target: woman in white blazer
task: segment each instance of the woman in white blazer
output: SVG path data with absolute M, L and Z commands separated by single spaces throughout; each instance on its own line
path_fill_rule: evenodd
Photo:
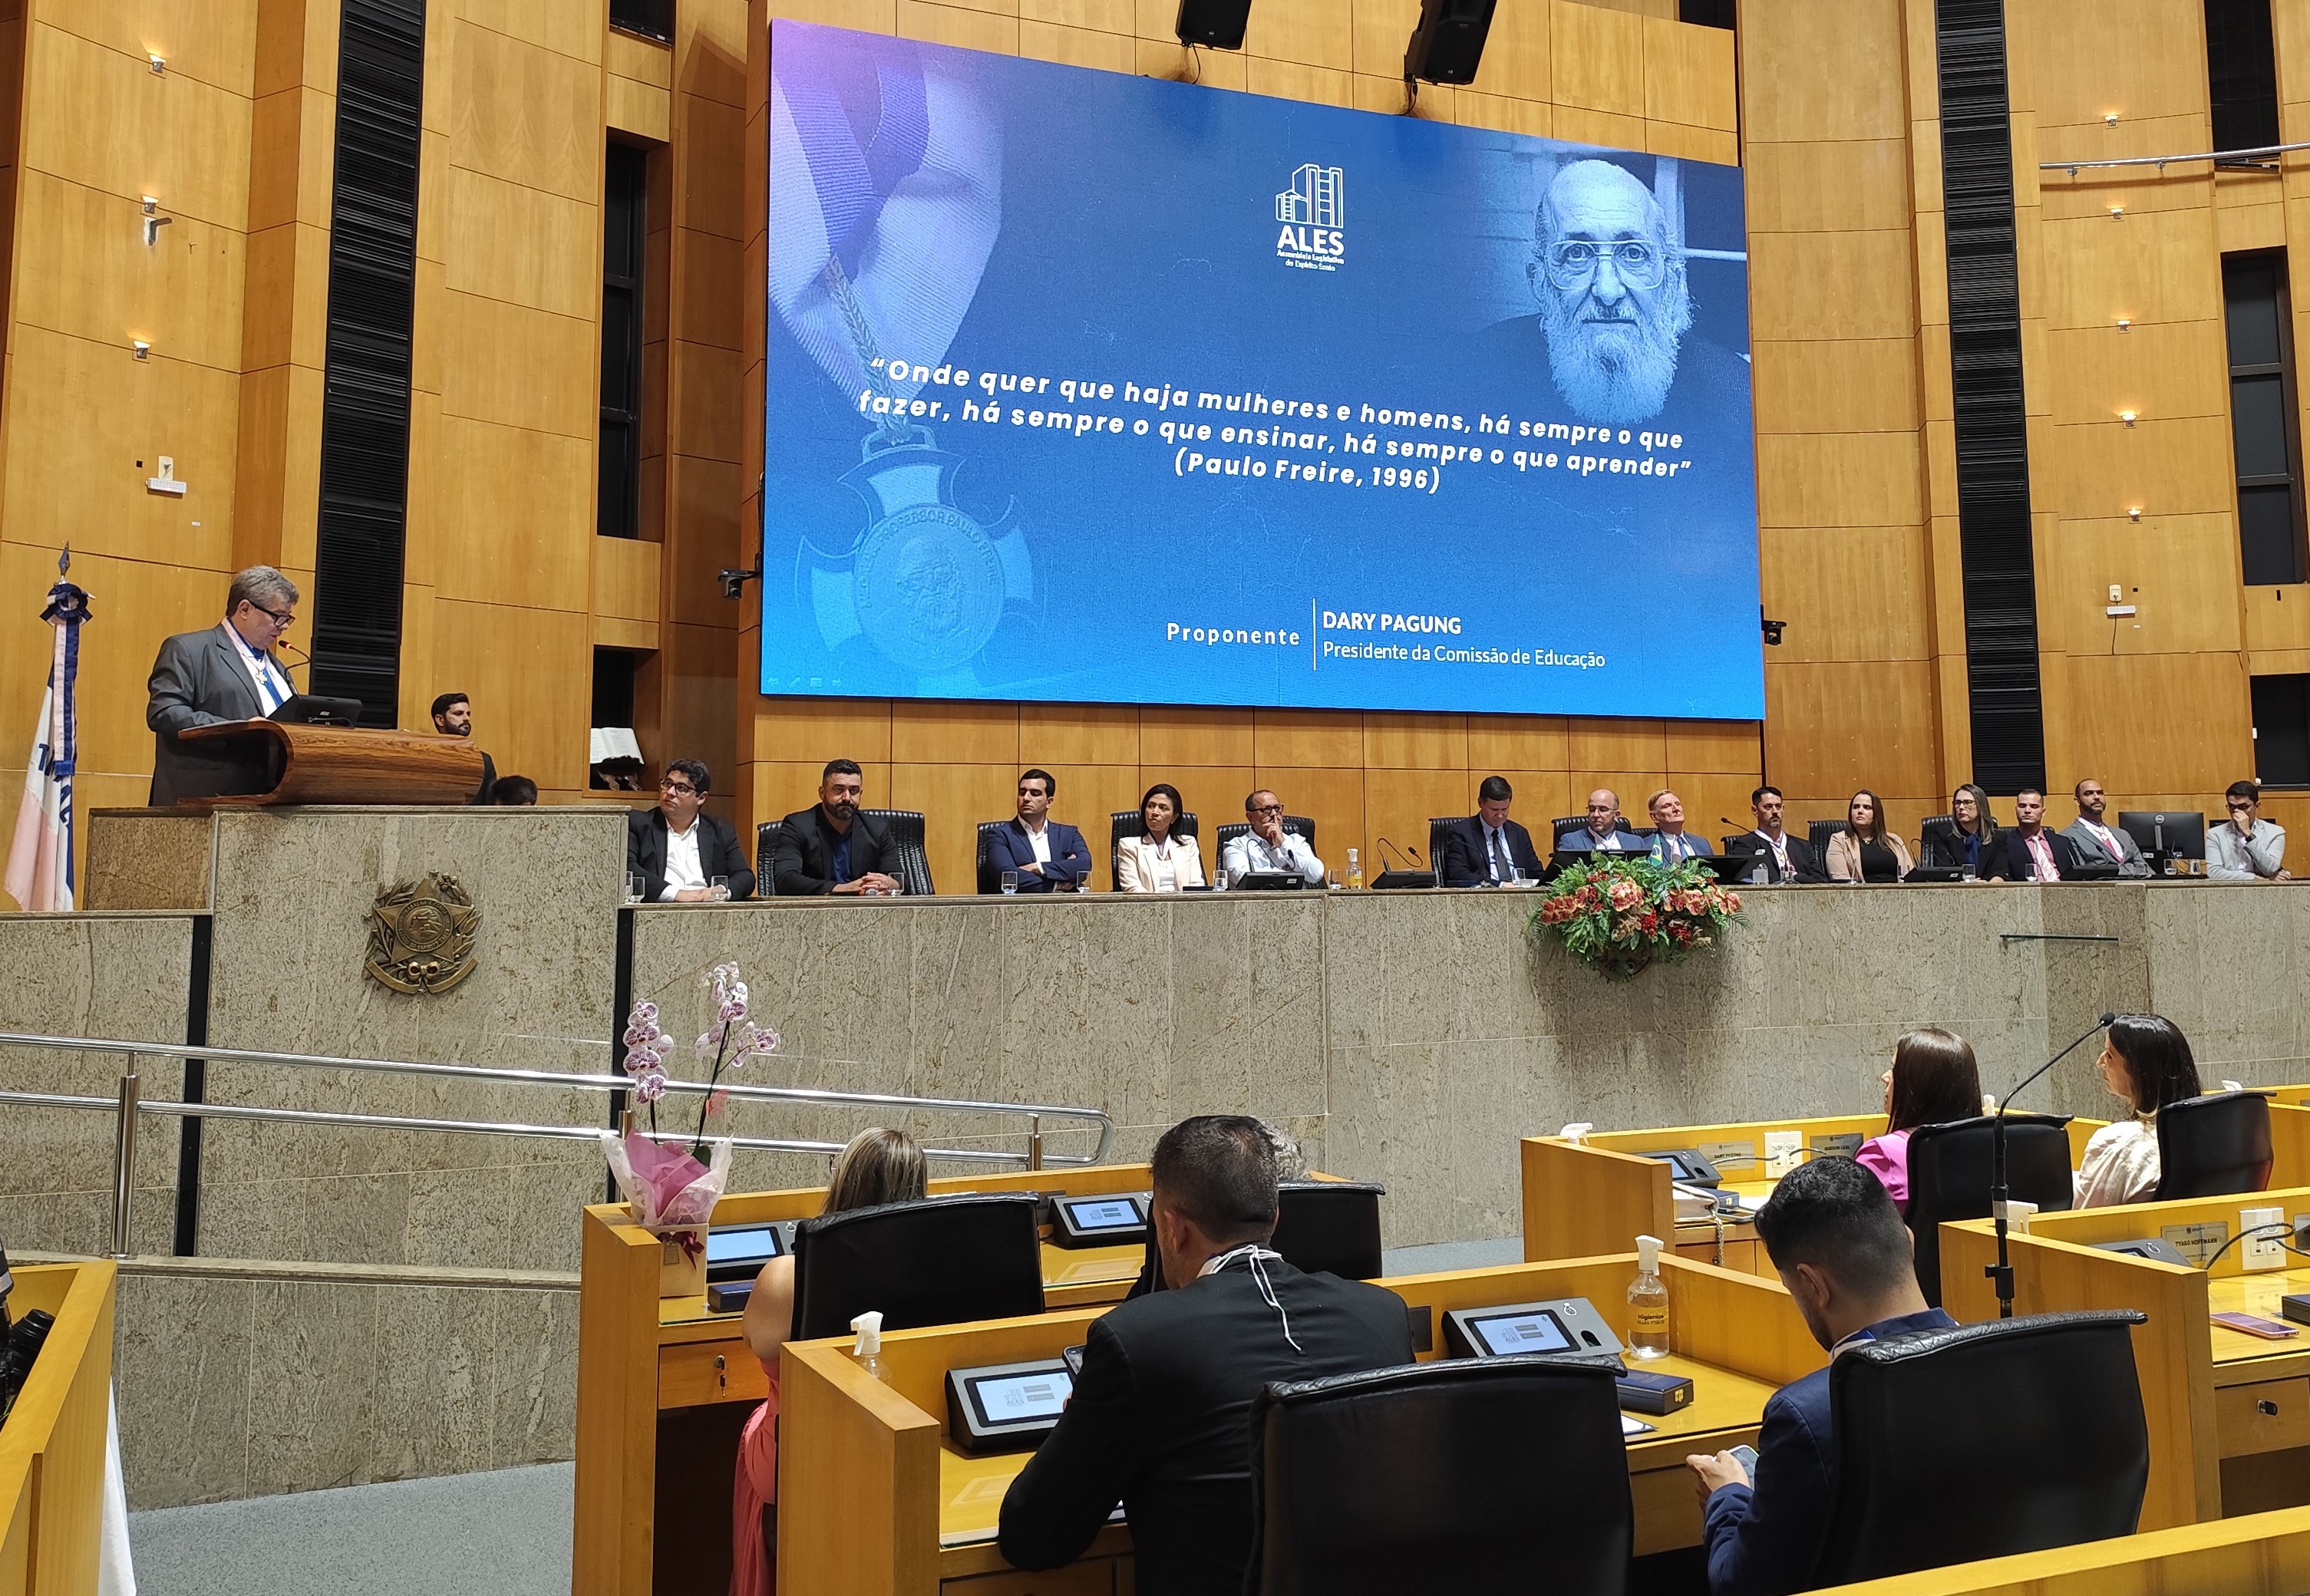
M 1173 827 L 1184 807 L 1177 789 L 1168 784 L 1157 784 L 1147 791 L 1142 802 L 1142 835 L 1124 837 L 1116 845 L 1114 865 L 1116 889 L 1126 892 L 1168 892 L 1207 885 L 1194 837 L 1173 835 Z

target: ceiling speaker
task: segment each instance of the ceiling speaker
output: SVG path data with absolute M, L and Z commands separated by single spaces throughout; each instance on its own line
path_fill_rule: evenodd
M 1445 84 L 1469 84 L 1474 80 L 1495 7 L 1495 0 L 1423 0 L 1420 19 L 1408 44 L 1404 65 L 1405 77 Z
M 1231 50 L 1241 49 L 1244 41 L 1251 0 L 1180 0 L 1175 30 L 1181 43 Z

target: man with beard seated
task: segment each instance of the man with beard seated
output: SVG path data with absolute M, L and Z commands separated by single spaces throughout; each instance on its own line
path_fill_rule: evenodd
M 1523 369 L 1545 359 L 1557 396 L 1574 419 L 1633 429 L 1663 416 L 1668 429 L 1687 432 L 1735 415 L 1745 438 L 1749 403 L 1747 365 L 1737 355 L 1704 341 L 1685 339 L 1694 322 L 1683 248 L 1669 238 L 1666 219 L 1652 191 L 1625 169 L 1607 161 L 1589 159 L 1566 165 L 1549 186 L 1536 212 L 1534 250 L 1525 272 L 1540 313 L 1494 324 L 1481 337 L 1481 351 L 1492 372 Z

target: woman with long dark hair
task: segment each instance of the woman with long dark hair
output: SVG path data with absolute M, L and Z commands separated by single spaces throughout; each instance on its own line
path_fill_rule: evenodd
M 1956 834 L 1953 846 L 1928 837 L 1922 845 L 1926 864 L 1971 871 L 1979 879 L 2001 879 L 2009 869 L 1999 828 L 1991 811 L 1988 794 L 1976 783 L 1960 785 L 1951 794 L 1951 820 Z
M 1906 1032 L 1897 1043 L 1893 1064 L 1883 1075 L 1888 1130 L 1864 1142 L 1855 1154 L 1856 1160 L 1875 1174 L 1895 1204 L 1906 1213 L 1907 1204 L 1906 1155 L 1910 1133 L 1921 1125 L 1947 1123 L 1977 1116 L 1982 1111 L 1982 1093 L 1975 1052 L 1965 1039 L 1939 1027 L 1924 1027 Z
M 2097 1065 L 2107 1089 L 2125 1104 L 2126 1115 L 2096 1132 L 2089 1141 L 2073 1180 L 2075 1206 L 2080 1208 L 2123 1204 L 2153 1200 L 2161 1177 L 2156 1122 L 2157 1112 L 2172 1103 L 2200 1095 L 2201 1089 L 2189 1043 L 2176 1026 L 2158 1014 L 2124 1014 L 2112 1020 Z
M 1116 845 L 1114 862 L 1116 889 L 1126 892 L 1171 892 L 1207 885 L 1195 838 L 1175 829 L 1185 807 L 1177 788 L 1167 783 L 1157 783 L 1142 797 L 1140 836 L 1125 835 Z
M 1875 793 L 1865 789 L 1855 793 L 1849 801 L 1847 824 L 1832 837 L 1827 851 L 1826 870 L 1832 880 L 1896 883 L 1907 875 L 1914 865 L 1901 839 L 1888 829 L 1882 802 Z

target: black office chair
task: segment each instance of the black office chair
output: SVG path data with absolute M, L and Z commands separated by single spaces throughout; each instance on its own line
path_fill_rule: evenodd
M 1282 831 L 1301 837 L 1313 851 L 1316 846 L 1316 823 L 1307 817 L 1287 815 L 1281 820 Z M 1246 822 L 1233 822 L 1220 825 L 1216 833 L 1217 846 L 1222 853 L 1230 841 L 1247 834 L 1251 828 Z
M 885 823 L 897 847 L 899 869 L 895 873 L 908 896 L 930 896 L 935 893 L 926 854 L 926 823 L 924 812 L 892 809 L 863 809 L 858 812 Z
M 782 838 L 785 827 L 783 820 L 760 823 L 757 829 L 757 898 L 768 898 L 776 895 L 773 854 L 777 842 Z
M 805 1219 L 797 1228 L 792 1338 L 803 1340 L 848 1333 L 852 1319 L 872 1309 L 883 1313 L 883 1329 L 893 1330 L 1039 1314 L 1045 1310 L 1037 1199 L 1031 1193 L 961 1194 L 875 1206 Z
M 1270 1246 L 1302 1272 L 1330 1272 L 1343 1279 L 1372 1279 L 1383 1274 L 1380 1201 L 1386 1187 L 1376 1183 L 1290 1181 L 1280 1183 L 1277 1223 Z
M 993 866 L 990 854 L 991 837 L 1009 822 L 1005 820 L 980 821 L 977 828 L 976 891 L 981 895 L 997 894 L 1000 890 L 999 872 Z
M 1962 856 L 1958 850 L 1958 833 L 1953 817 L 1949 814 L 1925 817 L 1921 826 L 1919 864 L 1953 869 L 1962 863 Z
M 1559 846 L 1566 836 L 1585 828 L 1588 819 L 1584 815 L 1556 818 L 1550 821 L 1552 845 Z
M 1308 1382 L 1270 1384 L 1254 1401 L 1251 1422 L 1254 1540 L 1247 1596 L 1398 1596 L 1402 1592 L 1548 1592 L 1552 1596 L 1623 1596 L 1631 1571 L 1634 1514 L 1612 1374 L 1602 1363 L 1525 1356 L 1432 1362 Z
M 1467 817 L 1431 817 L 1429 821 L 1428 868 L 1437 872 L 1438 885 L 1443 885 L 1442 868 L 1452 828 Z
M 1990 1217 L 1993 1167 L 1993 1120 L 1988 1115 L 1915 1128 L 1907 1142 L 1908 1207 L 1906 1218 L 1915 1238 L 1915 1265 L 1919 1286 L 1928 1303 L 1938 1306 L 1942 1300 L 1938 1232 L 1941 1222 Z M 2073 1198 L 2066 1116 L 2009 1114 L 2006 1117 L 2008 1184 L 2011 1200 L 2036 1203 L 2040 1211 L 2067 1210 Z
M 2158 1112 L 2156 1125 L 2161 1175 L 2155 1199 L 2160 1201 L 2262 1192 L 2269 1188 L 2273 1159 L 2270 1113 L 2266 1095 L 2252 1091 L 2215 1093 L 2172 1103 Z
M 1830 839 L 1848 823 L 1843 820 L 1828 820 L 1815 819 L 1807 822 L 1808 839 L 1820 866 L 1825 872 L 1827 865 L 1827 856 Z
M 1837 1585 L 1996 1557 L 2131 1535 L 2137 1526 L 2149 1471 L 2149 1444 L 2129 1327 L 2147 1322 L 2139 1310 L 2108 1310 L 1998 1320 L 1851 1347 L 1831 1363 L 1830 1393 L 1837 1466 L 1828 1540 L 1807 1588 Z

